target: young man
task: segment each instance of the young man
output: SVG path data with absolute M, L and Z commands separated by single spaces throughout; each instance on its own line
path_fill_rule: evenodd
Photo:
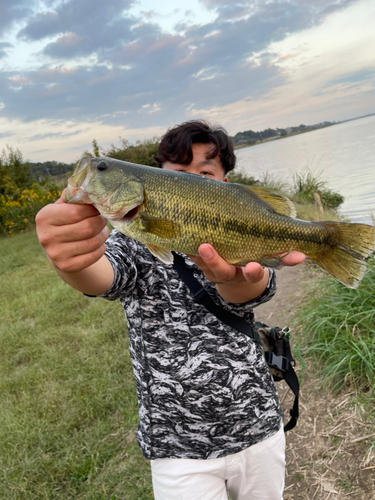
M 136 382 L 140 419 L 137 440 L 145 457 L 151 460 L 155 500 L 189 499 L 194 500 L 226 500 L 228 491 L 232 500 L 278 500 L 282 498 L 285 465 L 282 415 L 275 386 L 264 359 L 262 349 L 247 336 L 225 325 L 202 306 L 195 303 L 188 289 L 171 265 L 165 265 L 151 254 L 143 245 L 114 230 L 110 236 L 105 221 L 91 205 L 66 205 L 62 199 L 42 209 L 37 217 L 37 234 L 49 260 L 61 278 L 72 287 L 88 295 L 121 300 L 127 318 L 131 355 Z M 241 269 L 227 264 L 210 245 L 204 244 L 199 248 L 200 257 L 185 257 L 185 262 L 216 303 L 246 319 L 250 323 L 254 320 L 253 307 L 272 298 L 276 289 L 274 272 L 254 262 Z M 220 181 L 226 181 L 225 176 L 235 166 L 235 156 L 229 138 L 223 129 L 210 127 L 206 122 L 192 121 L 175 127 L 167 132 L 160 144 L 157 160 L 162 168 L 207 176 Z M 292 252 L 284 260 L 284 265 L 295 265 L 303 260 L 303 254 Z

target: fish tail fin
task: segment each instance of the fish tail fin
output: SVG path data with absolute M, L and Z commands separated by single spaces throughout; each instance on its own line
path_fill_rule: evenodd
M 355 223 L 327 222 L 321 222 L 320 224 L 326 227 L 333 233 L 336 245 L 329 250 L 322 253 L 309 256 L 320 266 L 349 288 L 357 288 L 365 273 L 366 269 L 366 265 L 365 258 L 369 256 L 375 249 L 375 227 L 370 225 Z

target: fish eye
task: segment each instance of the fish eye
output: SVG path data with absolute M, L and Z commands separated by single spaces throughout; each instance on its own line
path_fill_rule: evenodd
M 107 164 L 103 161 L 101 161 L 97 166 L 97 170 L 102 171 L 106 170 L 108 168 Z

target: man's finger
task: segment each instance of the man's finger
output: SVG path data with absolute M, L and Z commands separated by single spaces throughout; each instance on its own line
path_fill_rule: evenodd
M 262 280 L 264 276 L 264 269 L 259 263 L 253 262 L 249 262 L 243 270 L 243 274 L 246 280 L 247 281 L 251 282 L 256 283 Z
M 60 226 L 54 228 L 54 238 L 61 243 L 80 242 L 94 237 L 104 231 L 108 238 L 110 231 L 107 226 L 106 221 L 102 216 L 94 217 L 84 220 L 76 224 L 69 225 L 67 232 L 66 226 Z
M 65 188 L 62 193 L 59 199 L 54 202 L 54 204 L 60 204 L 65 203 L 65 194 L 66 188 Z
M 301 263 L 305 260 L 306 256 L 306 255 L 300 252 L 296 251 L 292 251 L 288 254 L 283 254 L 286 256 L 281 259 L 281 263 L 285 266 L 293 266 L 297 265 Z M 282 253 L 281 256 L 283 255 Z
M 215 276 L 219 280 L 224 282 L 232 280 L 236 275 L 237 272 L 235 266 L 230 265 L 223 259 L 219 255 L 210 244 L 202 244 L 198 250 L 201 257 L 204 262 L 209 269 Z
M 47 217 L 49 222 L 53 220 L 53 226 L 63 226 L 76 223 L 88 218 L 98 216 L 99 214 L 98 210 L 92 205 L 86 204 L 82 205 L 74 204 L 67 204 L 63 202 L 58 203 L 59 199 L 54 204 L 48 205 L 41 210 L 38 215 L 39 222 Z

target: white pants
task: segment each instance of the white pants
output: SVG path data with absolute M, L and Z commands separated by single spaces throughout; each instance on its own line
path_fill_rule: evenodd
M 236 454 L 227 456 L 223 458 L 202 460 L 184 459 L 159 459 L 151 461 L 152 476 L 155 500 L 228 500 L 228 495 L 231 500 L 282 500 L 284 486 L 285 464 L 285 441 L 283 427 L 275 435 Z

